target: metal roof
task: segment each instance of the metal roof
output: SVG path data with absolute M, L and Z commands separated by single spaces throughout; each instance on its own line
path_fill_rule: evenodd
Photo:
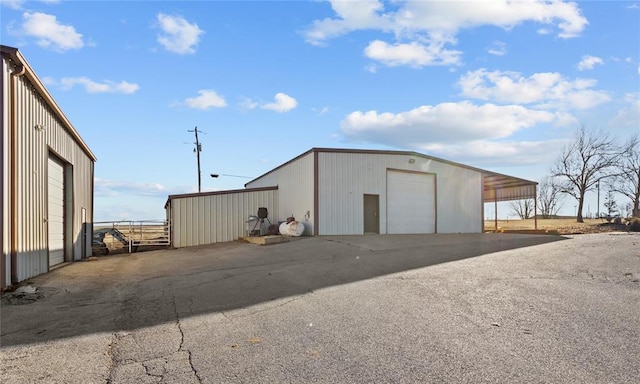
M 96 157 L 62 111 L 35 72 L 28 63 L 20 51 L 16 48 L 4 45 L 0 45 L 0 53 L 11 61 L 13 65 L 22 66 L 25 68 L 25 76 L 37 91 L 44 99 L 47 104 L 58 118 L 59 118 L 62 124 L 73 138 L 88 156 L 94 161 L 96 161 Z
M 502 174 L 443 159 L 413 151 L 387 150 L 373 150 L 351 149 L 327 148 L 315 148 L 315 147 L 303 153 L 245 184 L 245 186 L 307 155 L 312 152 L 349 153 L 404 155 L 419 157 L 433 160 L 467 169 L 470 169 L 481 173 L 483 177 L 483 201 L 487 202 L 517 200 L 531 198 L 535 199 L 537 182 Z
M 488 171 L 483 171 L 483 202 L 507 201 L 532 198 L 535 199 L 536 195 L 536 188 L 537 182 L 527 180 L 515 177 Z

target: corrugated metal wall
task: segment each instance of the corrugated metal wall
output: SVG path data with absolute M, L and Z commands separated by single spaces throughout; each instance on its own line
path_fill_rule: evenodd
M 422 157 L 406 155 L 333 152 L 319 152 L 318 156 L 319 235 L 364 234 L 363 211 L 363 194 L 380 194 L 380 233 L 386 233 L 387 225 L 386 200 L 386 171 L 390 169 L 430 173 L 435 173 L 437 182 L 436 199 L 437 233 L 473 233 L 482 231 L 482 178 L 480 172 Z
M 228 193 L 222 193 L 180 196 L 179 195 L 171 196 L 167 208 L 171 217 L 172 233 L 172 245 L 177 248 L 237 240 L 240 237 L 246 236 L 246 221 L 250 215 L 256 215 L 259 207 L 267 207 L 269 214 L 269 220 L 275 225 L 274 217 L 278 217 L 279 207 L 279 189 L 268 189 L 270 190 L 246 191 L 235 191 Z
M 1 145 L 2 151 L 0 154 L 2 162 L 0 172 L 1 191 L 2 191 L 0 211 L 1 217 L 1 222 L 0 235 L 2 247 L 2 264 L 4 267 L 3 272 L 4 278 L 0 280 L 4 282 L 7 286 L 11 280 L 11 268 L 9 234 L 10 218 L 10 205 L 9 195 L 10 181 L 11 177 L 9 163 L 10 156 L 9 147 L 9 112 L 9 79 L 10 69 L 7 62 L 2 58 L 2 72 L 1 76 L 2 90 L 2 96 L 0 101 L 2 110 L 2 120 Z M 0 289 L 4 288 L 0 284 Z
M 49 155 L 53 154 L 64 162 L 71 190 L 68 196 L 73 204 L 66 218 L 67 226 L 65 243 L 67 244 L 67 260 L 82 258 L 82 229 L 81 208 L 86 208 L 88 221 L 92 221 L 93 195 L 93 161 L 71 135 L 47 103 L 24 75 L 16 78 L 14 119 L 17 127 L 15 153 L 16 165 L 16 174 L 10 176 L 15 179 L 17 195 L 10 198 L 16 199 L 17 261 L 17 277 L 20 281 L 48 271 L 47 219 L 47 164 Z M 9 87 L 9 73 L 6 69 L 3 58 L 3 87 Z M 91 254 L 91 245 L 87 243 L 87 255 Z M 3 123 L 3 130 L 9 130 L 9 124 Z M 43 126 L 43 130 L 35 129 L 36 125 Z M 7 237 L 2 241 L 7 243 L 11 240 Z
M 314 152 L 309 152 L 308 154 L 297 159 L 285 165 L 258 179 L 247 184 L 247 187 L 253 188 L 258 187 L 279 186 L 279 221 L 285 221 L 287 217 L 292 216 L 305 225 L 305 230 L 304 235 L 310 235 L 313 233 L 314 209 Z

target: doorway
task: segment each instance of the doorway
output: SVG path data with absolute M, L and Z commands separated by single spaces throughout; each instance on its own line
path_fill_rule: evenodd
M 363 197 L 364 227 L 364 233 L 366 234 L 371 233 L 375 234 L 379 234 L 379 227 L 380 229 L 379 220 L 379 195 L 369 194 L 364 194 Z

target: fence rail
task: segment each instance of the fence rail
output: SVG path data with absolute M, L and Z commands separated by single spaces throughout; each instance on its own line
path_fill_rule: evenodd
M 141 246 L 170 246 L 171 242 L 171 225 L 166 221 L 155 220 L 133 221 L 115 221 L 93 222 L 93 247 L 97 252 L 105 254 L 118 249 L 127 248 L 129 253 L 134 252 Z

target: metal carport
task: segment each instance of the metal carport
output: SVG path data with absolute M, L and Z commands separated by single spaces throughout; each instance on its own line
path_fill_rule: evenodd
M 494 202 L 495 206 L 495 229 L 497 232 L 498 226 L 497 203 L 500 202 L 532 198 L 534 202 L 534 229 L 537 230 L 537 182 L 527 180 L 501 174 L 492 172 L 483 172 L 483 202 L 486 203 Z

